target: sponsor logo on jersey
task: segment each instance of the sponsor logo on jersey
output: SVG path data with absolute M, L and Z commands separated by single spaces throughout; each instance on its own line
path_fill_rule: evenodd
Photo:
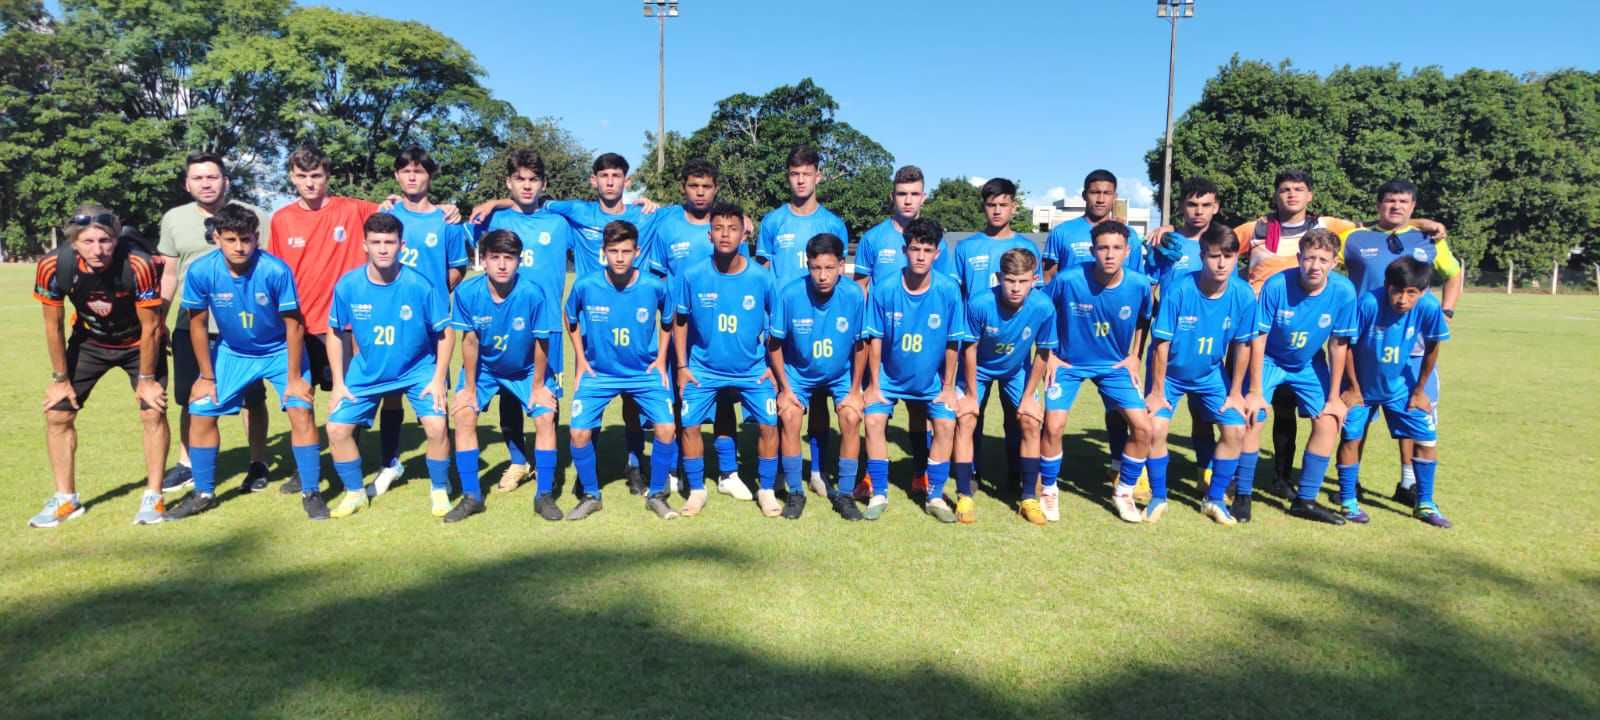
M 1001 328 L 991 325 L 984 325 L 984 334 L 987 336 L 997 336 L 1000 332 Z
M 371 317 L 373 306 L 369 303 L 353 303 L 350 307 L 354 319 L 359 320 L 367 320 Z
M 717 306 L 718 296 L 718 292 L 700 292 L 695 294 L 700 306 L 704 308 L 714 308 Z
M 306 244 L 306 239 L 302 236 L 292 236 L 287 239 L 287 243 L 290 247 L 297 248 L 303 248 Z
M 88 304 L 89 309 L 97 315 L 104 317 L 109 315 L 113 309 L 113 304 L 104 300 L 96 298 L 89 301 Z
M 1187 315 L 1178 317 L 1178 329 L 1181 331 L 1187 331 L 1192 330 L 1197 326 L 1199 318 L 1193 315 Z
M 232 306 L 234 299 L 234 294 L 231 292 L 216 292 L 211 295 L 213 304 L 221 307 Z
M 776 236 L 777 245 L 782 248 L 790 248 L 794 243 L 795 233 L 782 233 Z

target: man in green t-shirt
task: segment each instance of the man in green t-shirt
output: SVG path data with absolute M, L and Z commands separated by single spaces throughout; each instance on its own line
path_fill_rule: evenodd
M 170 259 L 161 277 L 162 318 L 174 297 L 180 297 L 183 279 L 191 263 L 217 248 L 209 238 L 208 221 L 223 205 L 234 204 L 252 210 L 259 216 L 262 228 L 267 226 L 268 214 L 249 204 L 227 199 L 228 181 L 221 156 L 203 152 L 189 155 L 185 161 L 184 186 L 194 201 L 167 211 L 161 218 L 158 253 Z M 180 308 L 171 340 L 173 359 L 173 398 L 180 408 L 180 447 L 178 463 L 166 473 L 162 489 L 171 490 L 187 485 L 191 480 L 188 451 L 189 395 L 198 373 L 189 334 L 188 313 Z M 264 388 L 260 383 L 246 393 L 243 416 L 249 442 L 251 462 L 243 488 L 247 492 L 265 489 L 267 482 L 266 448 L 268 428 Z M 216 340 L 217 328 L 214 318 L 209 325 L 212 341 Z

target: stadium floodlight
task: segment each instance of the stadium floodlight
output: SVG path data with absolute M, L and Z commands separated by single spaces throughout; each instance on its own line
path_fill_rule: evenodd
M 1157 17 L 1177 16 L 1186 17 L 1193 17 L 1195 0 L 1157 0 Z
M 664 148 L 665 140 L 664 117 L 664 52 L 666 19 L 679 16 L 679 0 L 642 0 L 644 18 L 656 18 L 659 26 L 658 35 L 658 130 L 656 138 L 657 146 L 657 172 L 664 172 Z
M 1170 27 L 1169 62 L 1164 159 L 1161 208 L 1162 224 L 1171 224 L 1170 211 L 1173 124 L 1172 123 L 1175 76 L 1175 62 L 1178 19 L 1194 17 L 1195 0 L 1156 0 L 1157 17 L 1168 19 Z

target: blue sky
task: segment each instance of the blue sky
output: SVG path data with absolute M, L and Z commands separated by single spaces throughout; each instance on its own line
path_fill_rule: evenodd
M 1122 193 L 1136 203 L 1149 201 L 1143 156 L 1163 132 L 1168 35 L 1150 0 L 965 2 L 864 0 L 759 1 L 751 0 L 681 0 L 681 13 L 667 27 L 667 128 L 689 133 L 705 123 L 716 100 L 738 92 L 757 94 L 810 75 L 840 103 L 838 116 L 883 144 L 899 162 L 919 164 L 930 176 L 1016 177 L 1038 205 L 1053 191 L 1077 194 L 1084 173 L 1105 166 L 1122 178 Z M 1529 72 L 1600 67 L 1600 52 L 1589 28 L 1596 4 L 1574 0 L 1421 2 L 1370 0 L 1310 2 L 1198 0 L 1196 17 L 1180 22 L 1176 111 L 1197 99 L 1205 79 L 1234 54 L 1325 73 L 1344 64 L 1438 65 L 1451 74 L 1473 67 Z M 555 116 L 591 149 L 619 151 L 637 163 L 643 153 L 643 131 L 655 129 L 657 29 L 636 0 L 477 0 L 447 3 L 416 0 L 330 2 L 332 7 L 425 22 L 465 44 L 487 71 L 486 84 L 528 116 Z

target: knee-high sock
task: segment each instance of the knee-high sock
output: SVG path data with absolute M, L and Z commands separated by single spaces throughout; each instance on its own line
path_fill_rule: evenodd
M 953 464 L 957 490 L 958 495 L 964 495 L 969 496 L 973 495 L 974 490 L 973 483 L 973 476 L 974 464 L 970 462 L 957 462 Z
M 929 461 L 927 471 L 929 486 L 928 499 L 938 499 L 942 497 L 942 493 L 950 472 L 950 466 L 948 462 L 935 462 Z
M 642 467 L 645 440 L 645 432 L 641 429 L 625 428 L 625 444 L 628 455 L 627 463 L 629 467 Z
M 451 462 L 448 458 L 435 459 L 426 457 L 426 465 L 432 490 L 448 490 L 450 486 L 449 479 Z
M 1167 473 L 1170 455 L 1164 454 L 1159 456 L 1152 455 L 1147 459 L 1146 466 L 1152 498 L 1152 504 L 1158 500 L 1163 501 L 1168 500 Z
M 481 481 L 478 474 L 479 449 L 473 448 L 465 450 L 459 450 L 454 453 L 454 458 L 457 474 L 460 480 L 463 494 L 482 501 Z
M 215 484 L 216 462 L 219 450 L 218 446 L 203 447 L 191 444 L 190 449 L 191 468 L 195 491 L 200 494 L 212 496 L 215 492 Z
M 364 488 L 361 459 L 342 462 L 335 462 L 334 466 L 336 473 L 344 486 L 347 492 L 363 492 Z
M 888 488 L 889 461 L 885 459 L 879 459 L 869 458 L 867 462 L 867 473 L 871 486 L 873 495 L 886 495 Z
M 1316 454 L 1308 448 L 1303 455 L 1301 472 L 1298 483 L 1297 499 L 1303 501 L 1314 501 L 1320 489 L 1330 461 L 1330 456 Z
M 1213 469 L 1213 475 L 1215 476 L 1213 465 L 1216 444 L 1212 429 L 1209 425 L 1205 432 L 1196 432 L 1193 437 L 1196 454 L 1196 463 L 1202 472 L 1208 469 Z M 1226 480 L 1222 484 L 1227 485 Z
M 676 468 L 678 448 L 675 439 L 664 443 L 659 440 L 653 440 L 649 491 L 650 495 L 661 495 L 668 492 L 667 476 Z
M 400 433 L 404 418 L 403 409 L 394 409 L 382 408 L 379 413 L 380 457 L 381 467 L 387 467 L 398 461 Z
M 573 462 L 583 494 L 598 497 L 600 493 L 596 470 L 596 453 L 592 442 L 583 446 L 572 446 L 571 451 Z
M 686 483 L 691 491 L 704 490 L 704 457 L 683 457 L 682 462 Z
M 556 478 L 556 472 L 558 461 L 557 451 L 535 449 L 534 456 L 535 461 L 537 494 L 552 494 Z
M 852 494 L 856 485 L 859 460 L 854 457 L 841 457 L 838 461 L 837 491 L 842 494 L 848 496 Z
M 719 476 L 737 472 L 736 444 L 733 437 L 716 436 L 714 440 L 714 445 L 717 456 Z
M 1236 488 L 1235 492 L 1237 496 L 1251 496 L 1253 492 L 1253 482 L 1260 452 L 1247 452 L 1241 454 L 1237 460 L 1236 473 Z
M 1036 497 L 1038 482 L 1040 478 L 1040 470 L 1041 460 L 1037 457 L 1025 457 L 1020 458 L 1020 488 L 1021 498 L 1025 500 Z
M 1434 503 L 1434 488 L 1438 461 L 1417 459 L 1414 458 L 1412 463 L 1416 477 L 1416 495 L 1418 504 L 1429 503 Z
M 758 457 L 758 482 L 761 489 L 769 490 L 774 489 L 778 470 L 778 457 Z
M 1346 465 L 1342 464 L 1336 465 L 1340 488 L 1340 503 L 1349 505 L 1357 502 L 1357 491 L 1359 484 L 1359 463 Z
M 789 493 L 804 493 L 802 474 L 803 461 L 800 455 L 780 457 L 781 470 L 786 487 Z
M 1042 458 L 1040 464 L 1041 482 L 1046 487 L 1054 487 L 1057 482 L 1062 461 L 1062 455 L 1058 454 L 1056 455 Z
M 1126 454 L 1120 456 L 1118 485 L 1116 491 L 1120 492 L 1125 491 L 1130 492 L 1137 484 L 1139 478 L 1146 468 L 1146 458 L 1133 458 Z
M 292 446 L 292 453 L 301 485 L 301 494 L 312 494 L 319 491 L 320 481 L 320 446 L 316 444 L 302 446 L 298 445 Z
M 1207 489 L 1207 501 L 1219 503 L 1223 502 L 1229 485 L 1228 478 L 1233 477 L 1239 462 L 1239 457 L 1228 458 L 1214 457 L 1212 462 L 1214 470 L 1213 479 Z

